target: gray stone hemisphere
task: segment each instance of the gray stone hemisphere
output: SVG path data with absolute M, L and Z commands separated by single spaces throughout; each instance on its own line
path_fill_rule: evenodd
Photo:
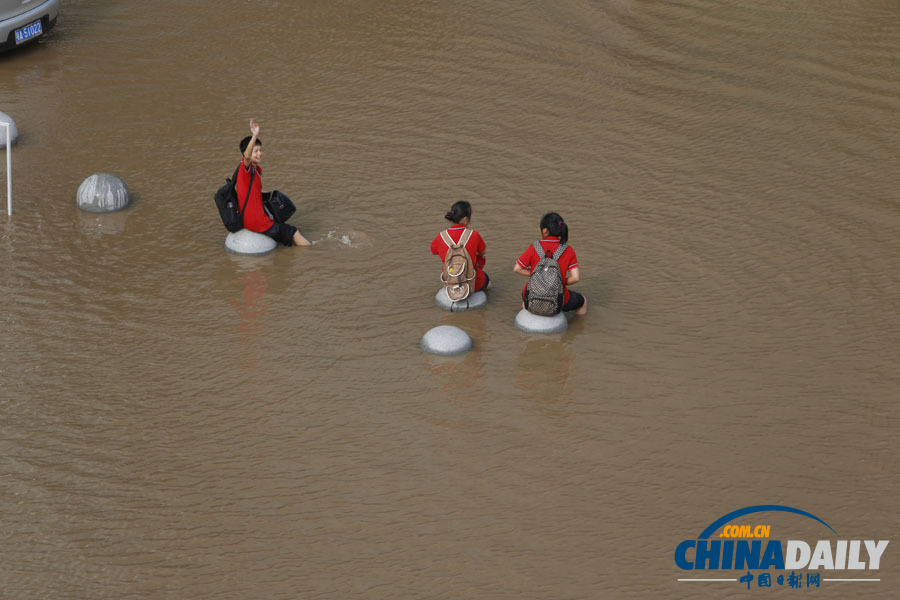
M 423 350 L 430 353 L 442 355 L 454 355 L 463 353 L 469 351 L 473 346 L 473 342 L 467 333 L 461 329 L 454 326 L 444 325 L 435 327 L 428 331 L 422 338 L 420 345 Z
M 7 123 L 11 125 L 9 129 L 10 141 L 11 145 L 15 145 L 18 137 L 18 132 L 15 123 L 11 117 L 5 113 L 0 112 L 0 123 Z M 6 127 L 0 127 L 0 150 L 5 151 L 6 143 Z
M 86 211 L 100 213 L 117 211 L 126 208 L 130 203 L 130 193 L 125 183 L 117 176 L 105 173 L 98 173 L 86 178 L 78 188 L 76 200 L 79 208 Z
M 566 330 L 568 326 L 568 322 L 563 313 L 558 314 L 551 317 L 535 315 L 525 309 L 521 309 L 515 318 L 515 326 L 522 330 L 529 333 L 558 333 Z
M 230 232 L 225 240 L 225 247 L 227 251 L 237 254 L 256 256 L 267 254 L 275 250 L 277 243 L 271 238 L 263 234 L 254 232 L 246 229 L 242 229 L 236 232 Z
M 466 299 L 461 301 L 453 302 L 449 299 L 445 288 L 440 288 L 437 292 L 435 298 L 435 304 L 441 308 L 454 312 L 458 312 L 468 310 L 472 310 L 484 307 L 487 302 L 487 296 L 485 292 L 481 291 L 473 293 Z

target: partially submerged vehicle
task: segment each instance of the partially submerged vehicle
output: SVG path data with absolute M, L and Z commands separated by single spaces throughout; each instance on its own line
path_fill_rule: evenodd
M 56 25 L 61 0 L 0 0 L 0 52 L 12 49 L 42 38 Z

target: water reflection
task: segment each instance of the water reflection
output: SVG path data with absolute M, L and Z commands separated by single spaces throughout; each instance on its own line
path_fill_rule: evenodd
M 108 213 L 92 213 L 78 209 L 77 221 L 80 229 L 84 234 L 93 237 L 98 237 L 102 235 L 117 235 L 124 232 L 129 213 L 129 209 L 122 210 Z
M 246 269 L 237 280 L 240 286 L 232 301 L 232 305 L 238 315 L 237 331 L 239 335 L 238 351 L 231 357 L 234 367 L 243 373 L 242 381 L 251 382 L 251 389 L 258 389 L 258 385 L 266 383 L 259 376 L 265 372 L 265 320 L 268 313 L 267 298 L 269 279 L 265 268 Z
M 517 360 L 519 376 L 516 381 L 516 385 L 520 392 L 520 397 L 550 402 L 563 398 L 573 393 L 572 371 L 573 353 L 568 342 L 568 331 L 557 334 L 532 334 L 524 344 Z
M 485 368 L 482 347 L 486 339 L 486 310 L 481 309 L 459 313 L 453 313 L 436 308 L 442 313 L 441 319 L 435 326 L 443 325 L 458 327 L 467 333 L 472 340 L 473 348 L 468 352 L 455 356 L 444 356 L 428 354 L 427 364 L 432 374 L 437 375 L 436 379 L 443 393 L 457 395 L 461 393 L 469 394 L 485 385 Z

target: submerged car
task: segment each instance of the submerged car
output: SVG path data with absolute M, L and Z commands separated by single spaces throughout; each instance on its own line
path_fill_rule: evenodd
M 59 12 L 60 0 L 0 0 L 0 52 L 14 48 L 42 38 L 55 26 Z

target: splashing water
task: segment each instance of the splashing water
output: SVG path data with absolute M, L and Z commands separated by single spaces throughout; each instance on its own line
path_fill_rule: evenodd
M 322 242 L 327 242 L 334 241 L 346 246 L 351 247 L 355 247 L 354 241 L 349 234 L 338 234 L 336 231 L 332 230 L 324 237 L 322 239 L 313 241 L 312 244 L 316 244 Z

